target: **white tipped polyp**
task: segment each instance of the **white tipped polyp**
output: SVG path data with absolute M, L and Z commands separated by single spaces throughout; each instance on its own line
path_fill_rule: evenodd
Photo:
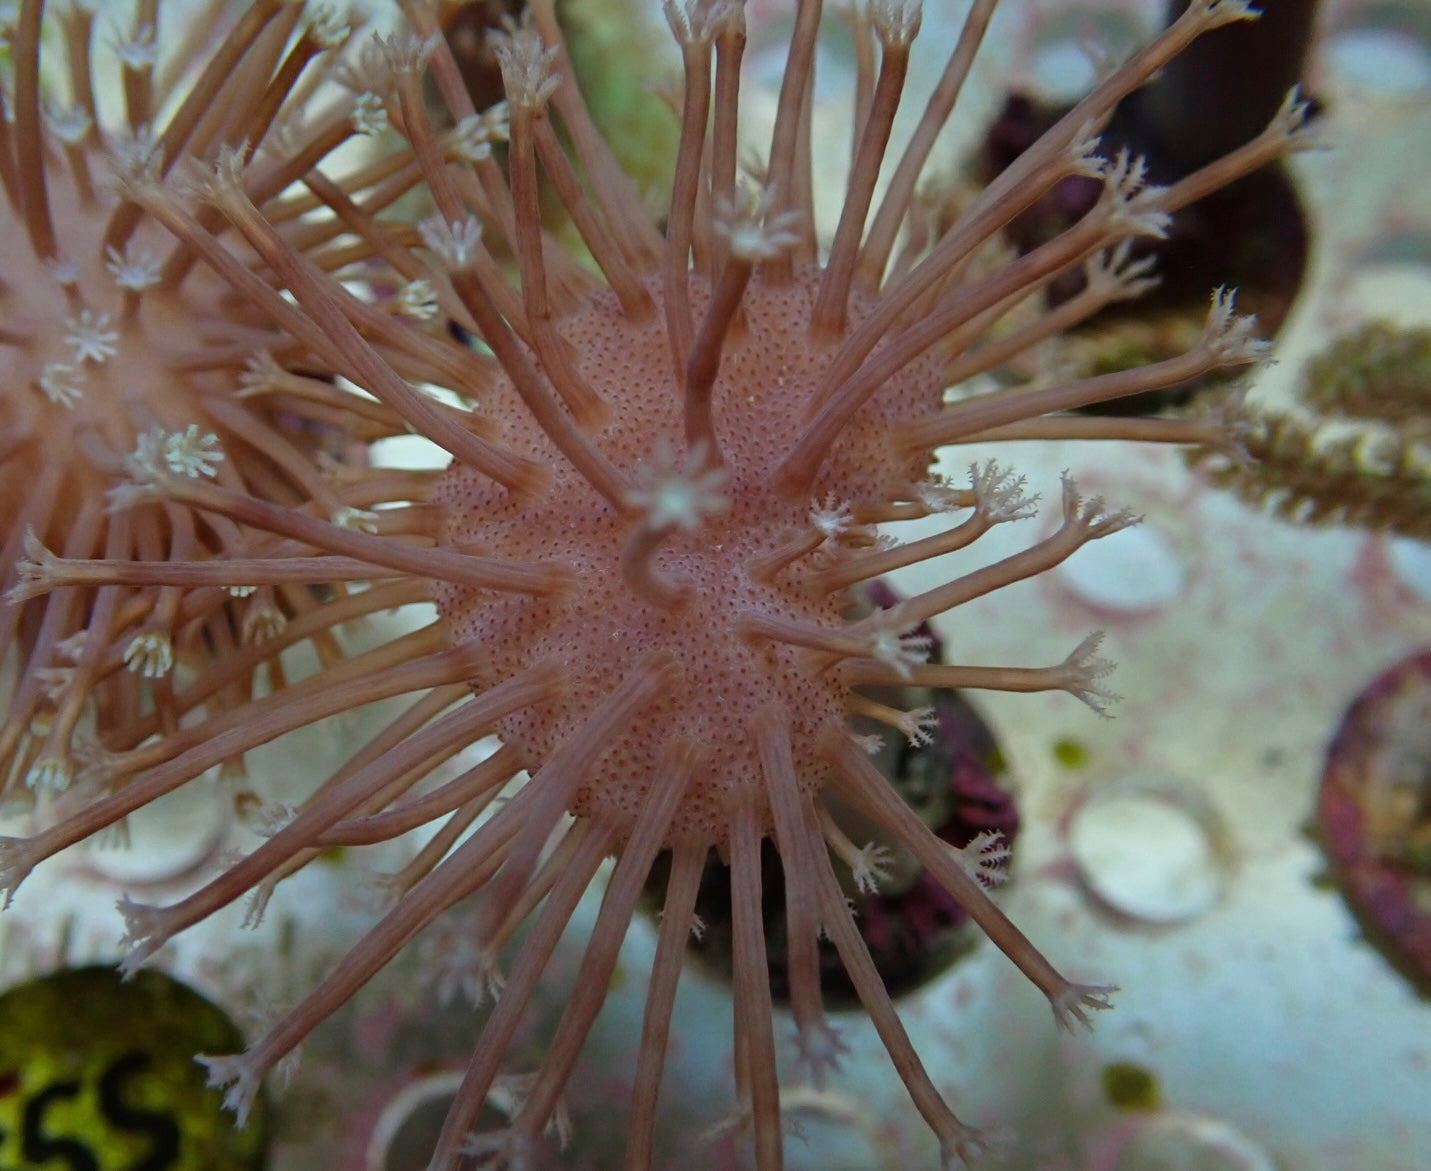
M 211 432 L 201 432 L 196 424 L 189 424 L 183 431 L 171 432 L 157 426 L 138 436 L 135 450 L 126 460 L 127 470 L 137 483 L 147 483 L 158 480 L 167 474 L 195 479 L 216 477 L 216 464 L 226 458 L 217 435 Z
M 1293 150 L 1315 149 L 1319 144 L 1316 135 L 1307 129 L 1307 120 L 1310 113 L 1310 101 L 1302 97 L 1299 86 L 1294 85 L 1289 91 L 1268 125 L 1268 133 L 1286 138 Z
M 159 48 L 153 24 L 145 23 L 138 28 L 132 36 L 118 36 L 110 43 L 117 58 L 129 69 L 136 71 L 146 71 L 152 69 L 158 60 Z
M 1209 29 L 1242 20 L 1254 20 L 1260 18 L 1261 10 L 1253 5 L 1249 0 L 1194 0 L 1189 6 L 1188 13 L 1195 19 L 1203 20 Z
M 1092 1022 L 1089 1013 L 1093 1011 L 1103 1011 L 1112 1008 L 1111 996 L 1119 990 L 1117 985 L 1091 985 L 1066 983 L 1056 994 L 1050 997 L 1050 1004 L 1058 1026 L 1062 1031 L 1073 1032 L 1075 1025 L 1091 1030 Z
M 794 1037 L 798 1055 L 797 1065 L 808 1074 L 810 1082 L 817 1089 L 824 1089 L 827 1075 L 838 1072 L 842 1056 L 850 1051 L 842 1038 L 840 1030 L 823 1018 L 797 1027 Z
M 57 107 L 51 106 L 46 109 L 45 120 L 48 127 L 66 146 L 77 146 L 82 142 L 89 132 L 93 122 L 82 106 Z
M 493 48 L 498 60 L 508 101 L 516 107 L 534 111 L 542 109 L 560 85 L 560 78 L 552 69 L 558 53 L 558 46 L 544 46 L 539 33 L 530 23 L 525 23 L 506 34 L 497 33 L 492 36 Z
M 953 848 L 962 869 L 987 889 L 1002 883 L 1008 879 L 1006 864 L 1012 854 L 1001 832 L 983 830 L 964 847 Z
M 147 631 L 134 637 L 124 652 L 124 661 L 130 671 L 146 678 L 159 678 L 168 674 L 173 664 L 172 642 L 163 631 Z
M 241 638 L 244 645 L 252 645 L 275 638 L 281 634 L 287 625 L 287 617 L 271 602 L 256 601 L 248 606 L 241 623 Z
M 908 627 L 908 622 L 901 617 L 901 606 L 873 615 L 869 622 L 871 633 L 868 652 L 870 657 L 891 667 L 903 678 L 908 679 L 913 669 L 927 662 L 932 646 L 932 639 L 928 636 L 911 633 L 900 633 L 901 629 Z
M 940 724 L 934 708 L 925 706 L 899 713 L 897 724 L 898 729 L 905 737 L 911 747 L 924 747 L 933 743 L 933 732 Z
M 1036 513 L 1038 497 L 1025 495 L 1026 478 L 998 465 L 994 460 L 970 466 L 971 487 L 976 498 L 976 508 L 992 524 L 1030 518 Z
M 732 201 L 721 197 L 717 199 L 713 218 L 716 232 L 727 241 L 733 256 L 752 262 L 775 259 L 799 243 L 798 229 L 800 214 L 797 210 L 773 211 L 776 194 L 773 188 L 767 188 L 756 197 L 748 188 L 741 187 Z
M 490 157 L 492 142 L 505 142 L 510 140 L 510 103 L 504 99 L 480 113 L 467 116 L 458 122 L 449 135 L 449 150 L 456 157 L 472 162 L 478 162 Z
M 993 1157 L 988 1162 L 1000 1164 L 1002 1150 L 1011 1143 L 1013 1136 L 1006 1132 L 985 1132 L 956 1121 L 954 1130 L 950 1134 L 940 1136 L 940 1171 L 963 1171 L 986 1162 L 978 1157 L 986 1155 Z
M 365 136 L 374 136 L 388 129 L 389 119 L 386 107 L 380 95 L 369 91 L 358 95 L 354 102 L 350 121 L 355 133 Z
M 1065 525 L 1075 528 L 1083 532 L 1088 539 L 1096 539 L 1139 523 L 1142 518 L 1126 509 L 1113 513 L 1106 513 L 1104 500 L 1100 496 L 1084 500 L 1078 492 L 1075 480 L 1066 472 L 1062 477 L 1063 511 Z
M 100 364 L 118 353 L 119 332 L 111 328 L 112 316 L 104 312 L 96 313 L 87 307 L 81 309 L 79 313 L 66 320 L 63 341 L 70 349 L 73 362 L 77 365 L 89 362 Z
M 1156 263 L 1156 256 L 1148 255 L 1135 259 L 1131 259 L 1132 239 L 1125 239 L 1112 249 L 1100 251 L 1086 263 L 1084 272 L 1090 291 L 1107 303 L 1135 299 L 1154 288 L 1160 283 L 1160 278 L 1152 273 Z
M 1271 350 L 1271 343 L 1255 336 L 1257 320 L 1255 315 L 1236 316 L 1235 311 L 1236 289 L 1220 286 L 1213 291 L 1208 318 L 1199 344 L 1221 362 L 1233 364 L 1260 361 Z
M 393 76 L 405 73 L 420 74 L 425 68 L 432 55 L 441 44 L 441 35 L 435 33 L 425 38 L 413 33 L 394 33 L 385 37 L 379 36 L 374 39 L 382 61 Z
M 69 363 L 51 362 L 45 364 L 37 381 L 41 390 L 49 401 L 67 409 L 71 409 L 78 404 L 83 397 L 83 388 L 85 377 L 83 370 Z
M 331 523 L 340 528 L 375 535 L 378 531 L 378 514 L 371 510 L 343 506 L 336 510 L 331 518 Z
M 328 5 L 320 5 L 309 10 L 307 35 L 317 44 L 324 49 L 334 49 L 340 47 L 351 33 L 351 27 L 346 18 L 336 9 Z
M 170 935 L 165 923 L 166 908 L 140 903 L 125 895 L 119 899 L 116 905 L 125 923 L 126 933 L 119 943 L 126 953 L 120 965 L 125 979 L 131 977 L 163 944 Z
M 1059 667 L 1063 689 L 1083 702 L 1100 715 L 1107 716 L 1107 706 L 1119 701 L 1121 696 L 1105 688 L 1098 682 L 1114 670 L 1114 663 L 1096 653 L 1104 638 L 1104 632 L 1096 631 L 1084 638 Z
M 852 509 L 849 503 L 840 501 L 831 493 L 826 495 L 823 501 L 812 500 L 808 518 L 810 525 L 820 533 L 827 541 L 843 535 L 855 526 Z
M 446 269 L 457 270 L 468 267 L 475 258 L 475 251 L 481 239 L 481 224 L 474 216 L 468 215 L 462 220 L 447 221 L 439 214 L 423 220 L 417 225 L 424 245 L 432 252 Z
M 922 19 L 922 0 L 873 0 L 870 9 L 871 18 L 880 41 L 887 48 L 908 46 L 919 32 Z
M 248 1115 L 261 1084 L 262 1074 L 255 1068 L 251 1052 L 242 1054 L 221 1056 L 197 1055 L 195 1061 L 207 1069 L 207 1086 L 215 1089 L 228 1087 L 224 1099 L 224 1107 L 233 1113 L 240 1127 L 246 1125 Z
M 662 0 L 663 14 L 677 42 L 683 46 L 708 45 L 728 22 L 744 19 L 741 5 L 725 0 L 686 0 L 683 4 L 673 0 Z
M 429 321 L 435 319 L 441 311 L 436 291 L 430 282 L 424 279 L 417 279 L 407 283 L 399 293 L 398 304 L 401 312 L 405 315 L 421 321 Z
M 663 437 L 658 443 L 650 461 L 637 468 L 635 485 L 627 495 L 627 504 L 645 513 L 645 527 L 658 532 L 673 528 L 697 530 L 706 516 L 724 511 L 729 503 L 723 489 L 729 475 L 723 466 L 707 467 L 707 448 L 703 442 L 696 444 L 687 457 L 683 468 L 673 445 Z
M 47 755 L 37 759 L 27 772 L 25 782 L 27 788 L 36 791 L 48 789 L 58 792 L 68 789 L 73 777 L 73 769 L 69 760 L 63 756 Z
M 150 249 L 139 247 L 132 241 L 126 244 L 123 253 L 111 246 L 106 248 L 106 267 L 118 286 L 131 291 L 138 292 L 157 284 L 160 278 L 160 261 Z
M 893 854 L 886 845 L 869 841 L 865 846 L 855 852 L 850 862 L 852 877 L 857 890 L 863 894 L 878 895 L 878 884 L 890 880 L 894 859 Z

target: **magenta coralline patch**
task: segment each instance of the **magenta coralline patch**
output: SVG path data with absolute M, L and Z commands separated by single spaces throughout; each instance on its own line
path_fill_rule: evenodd
M 1344 895 L 1374 944 L 1423 991 L 1431 991 L 1431 651 L 1424 651 L 1401 661 L 1376 678 L 1353 702 L 1330 745 L 1319 799 L 1318 820 L 1322 841 Z

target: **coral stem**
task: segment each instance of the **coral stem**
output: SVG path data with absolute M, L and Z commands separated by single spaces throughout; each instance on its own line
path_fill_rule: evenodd
M 707 850 L 703 847 L 679 844 L 674 850 L 662 913 L 658 942 L 647 991 L 639 1051 L 633 1083 L 631 1117 L 624 1171 L 644 1171 L 652 1166 L 657 1103 L 673 1016 L 673 1008 Z
M 466 677 L 474 672 L 480 655 L 470 648 L 459 648 L 418 658 L 374 672 L 361 655 L 334 670 L 238 709 L 233 709 L 163 743 L 164 763 L 127 783 L 109 795 L 27 840 L 26 846 L 36 861 L 42 860 L 108 826 L 218 764 L 307 724 L 370 702 Z
M 685 434 L 688 450 L 705 443 L 712 462 L 719 463 L 720 457 L 711 410 L 712 389 L 718 373 L 723 345 L 736 315 L 753 266 L 750 260 L 732 253 L 728 257 L 714 289 L 685 368 Z
M 737 1108 L 744 1114 L 748 1111 L 753 1123 L 756 1164 L 759 1171 L 779 1171 L 782 1165 L 782 1142 L 770 989 L 761 898 L 760 828 L 754 811 L 749 806 L 734 811 L 730 840 L 730 891 L 733 926 L 734 996 L 738 1092 L 744 1091 Z
M 894 243 L 910 209 L 916 186 L 935 141 L 951 114 L 968 74 L 998 0 L 975 0 L 966 18 L 955 47 L 895 170 L 875 217 L 860 255 L 857 282 L 862 289 L 872 291 L 878 287 L 885 272 Z
M 810 319 L 810 331 L 813 338 L 838 339 L 845 331 L 848 294 L 855 271 L 861 239 L 903 89 L 909 61 L 911 34 L 897 39 L 882 35 L 883 55 L 870 110 L 853 164 L 851 178 Z
M 1182 355 L 1138 368 L 1085 378 L 1042 389 L 1023 389 L 1014 393 L 995 392 L 960 401 L 944 408 L 939 414 L 903 426 L 898 442 L 922 450 L 964 440 L 993 428 L 1056 412 L 1067 411 L 1148 391 L 1179 385 L 1229 364 L 1223 356 L 1198 347 Z
M 16 160 L 25 225 L 34 254 L 44 261 L 57 256 L 54 229 L 48 197 L 40 93 L 40 39 L 44 5 L 42 0 L 23 0 L 13 44 L 15 110 Z
M 570 573 L 565 567 L 467 555 L 447 548 L 417 548 L 315 518 L 300 512 L 191 478 L 165 477 L 151 489 L 165 498 L 228 517 L 242 524 L 272 532 L 362 562 L 421 577 L 470 584 L 480 588 L 546 595 L 562 592 L 571 586 Z M 223 584 L 238 585 L 247 583 L 233 579 Z
M 690 252 L 696 195 L 699 186 L 709 112 L 711 69 L 711 40 L 705 27 L 680 35 L 685 78 L 681 125 L 662 272 L 662 283 L 668 340 L 677 377 L 684 380 L 691 355 L 693 329 L 689 294 Z
M 289 823 L 209 884 L 162 911 L 165 938 L 194 924 L 243 895 L 298 852 L 319 843 L 323 835 L 407 769 L 430 760 L 438 750 L 455 751 L 478 740 L 502 717 L 550 698 L 557 688 L 561 673 L 553 664 L 541 664 L 480 694 L 427 726 L 349 777 L 306 802 Z M 131 941 L 138 946 L 137 959 L 155 950 L 164 940 L 158 937 Z M 487 780 L 503 780 L 510 772 Z
M 587 822 L 567 832 L 582 832 L 578 850 L 559 877 L 521 949 L 493 1013 L 487 1021 L 441 1131 L 431 1162 L 432 1171 L 451 1171 L 496 1078 L 503 1056 L 507 1053 L 524 1010 L 572 914 L 612 844 L 610 834 L 602 832 Z M 498 898 L 495 888 L 486 896 L 490 901 Z
M 814 870 L 824 925 L 859 996 L 916 1108 L 949 1153 L 966 1154 L 966 1148 L 979 1146 L 978 1134 L 955 1116 L 933 1084 L 894 1007 L 880 975 L 853 920 L 827 853 L 817 850 Z M 952 1159 L 944 1161 L 946 1167 L 954 1166 Z
M 948 847 L 929 830 L 891 788 L 887 779 L 853 742 L 841 732 L 831 732 L 821 739 L 824 753 L 837 770 L 836 783 L 849 798 L 879 821 L 918 858 L 927 871 L 951 894 L 997 947 L 1049 998 L 1055 1004 L 1072 986 L 991 900 L 980 884 L 965 871 Z
M 605 893 L 568 1005 L 548 1049 L 539 1075 L 516 1123 L 534 1140 L 548 1122 L 606 996 L 624 937 L 653 862 L 665 839 L 679 801 L 700 764 L 699 754 L 693 743 L 672 740 L 662 750 L 649 793 Z
M 511 177 L 513 201 L 517 212 L 516 237 L 525 309 L 538 359 L 557 392 L 581 428 L 592 429 L 607 416 L 606 407 L 582 378 L 565 342 L 553 324 L 543 252 L 534 142 L 534 122 L 544 118 L 544 112 L 519 103 L 513 110 L 511 125 Z
M 163 131 L 156 146 L 156 179 L 166 176 L 201 121 L 217 104 L 218 96 L 240 66 L 241 61 L 269 23 L 285 7 L 281 0 L 256 0 L 239 19 L 213 54 Z M 104 234 L 103 246 L 122 252 L 140 219 L 142 209 L 131 200 L 125 200 L 114 211 Z

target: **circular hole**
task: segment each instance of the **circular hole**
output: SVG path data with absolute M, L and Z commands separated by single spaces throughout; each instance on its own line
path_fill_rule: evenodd
M 1198 1115 L 1169 1113 L 1156 1116 L 1134 1131 L 1111 1165 L 1112 1171 L 1277 1171 L 1275 1163 L 1263 1149 L 1240 1131 L 1222 1120 Z
M 876 1137 L 880 1120 L 862 1097 L 800 1085 L 781 1089 L 782 1117 L 802 1138 L 785 1153 L 785 1166 L 791 1171 L 827 1171 L 833 1165 L 844 1169 L 879 1166 L 880 1150 Z
M 1098 609 L 1127 614 L 1146 613 L 1160 609 L 1177 600 L 1185 588 L 1187 574 L 1180 555 L 1166 535 L 1153 525 L 1145 523 L 1115 533 L 1082 547 L 1055 571 L 1067 587 L 1083 602 Z
M 1155 1074 L 1143 1066 L 1133 1062 L 1120 1061 L 1107 1064 L 1101 1072 L 1101 1081 L 1105 1098 L 1109 1104 L 1122 1111 L 1143 1112 L 1155 1110 L 1160 1106 L 1160 1090 Z
M 426 1171 L 447 1114 L 462 1079 L 461 1071 L 446 1071 L 422 1078 L 402 1088 L 385 1104 L 378 1115 L 366 1154 L 366 1171 Z
M 1103 3 L 1071 4 L 1066 0 L 1060 0 L 1032 16 L 1031 42 L 1025 64 L 1019 71 L 1018 85 L 1032 89 L 1043 102 L 1073 104 L 1092 91 L 1099 79 L 1099 63 L 1120 60 L 1146 40 L 1147 32 L 1137 15 Z
M 1040 95 L 1051 101 L 1074 102 L 1091 91 L 1098 79 L 1096 67 L 1085 42 L 1075 39 L 1046 42 L 1035 49 L 1030 66 L 1030 80 Z
M 1073 814 L 1068 830 L 1068 845 L 1082 880 L 1094 896 L 1116 912 L 1142 922 L 1168 924 L 1187 921 L 1210 909 L 1223 893 L 1230 868 L 1227 835 L 1219 816 L 1206 800 L 1186 786 L 1158 779 L 1130 778 L 1091 792 Z
M 1426 276 L 1426 269 L 1431 266 L 1431 234 L 1408 227 L 1397 228 L 1393 225 L 1390 230 L 1378 236 L 1365 245 L 1359 259 L 1361 264 L 1368 267 L 1379 265 L 1393 266 L 1402 265 L 1413 271 L 1420 270 L 1423 280 Z
M 1402 584 L 1425 603 L 1431 604 L 1431 546 L 1424 541 L 1409 538 L 1395 537 L 1389 541 L 1388 558 L 1395 573 Z
M 463 1070 L 444 1070 L 420 1076 L 397 1090 L 378 1112 L 366 1145 L 364 1171 L 427 1171 L 443 1126 L 464 1076 Z M 472 1129 L 474 1136 L 500 1131 L 509 1124 L 520 1106 L 521 1094 L 512 1084 L 513 1079 L 498 1078 Z

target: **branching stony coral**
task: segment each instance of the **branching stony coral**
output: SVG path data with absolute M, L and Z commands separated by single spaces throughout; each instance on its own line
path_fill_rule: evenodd
M 1251 461 L 1203 448 L 1189 452 L 1189 459 L 1215 483 L 1235 491 L 1243 498 L 1295 523 L 1353 525 L 1431 540 L 1431 330 L 1402 329 L 1375 321 L 1337 340 L 1309 362 L 1302 376 L 1295 413 L 1279 413 L 1235 403 L 1227 419 L 1240 433 L 1240 443 Z
M 979 859 L 953 853 L 906 807 L 846 728 L 850 711 L 882 712 L 897 733 L 920 735 L 921 717 L 869 702 L 855 687 L 893 685 L 1067 691 L 1096 705 L 1107 699 L 1095 639 L 1047 669 L 930 664 L 920 624 L 1047 568 L 1134 519 L 1063 485 L 1061 525 L 1023 551 L 860 617 L 854 593 L 880 574 L 962 551 L 992 527 L 1030 515 L 1019 480 L 997 467 L 975 466 L 967 486 L 929 479 L 935 446 L 978 439 L 1106 436 L 1181 443 L 1222 438 L 1207 422 L 1070 418 L 1060 412 L 1256 361 L 1264 349 L 1218 289 L 1202 339 L 1185 355 L 1147 367 L 1053 386 L 1016 386 L 944 403 L 951 367 L 967 379 L 1089 314 L 1146 274 L 1119 261 L 1124 240 L 1161 233 L 1177 208 L 1295 146 L 1301 108 L 1294 102 L 1250 145 L 1168 189 L 1146 187 L 1138 159 L 1098 157 L 1096 133 L 1118 102 L 1205 30 L 1253 15 L 1237 0 L 1196 0 L 1162 36 L 1118 68 L 935 239 L 905 232 L 935 137 L 950 115 L 994 3 L 979 0 L 909 145 L 885 159 L 921 10 L 880 0 L 859 14 L 858 142 L 841 216 L 828 243 L 815 232 L 810 108 L 820 4 L 800 2 L 759 193 L 750 195 L 736 172 L 744 9 L 726 0 L 693 0 L 666 10 L 684 62 L 680 149 L 664 227 L 658 227 L 587 116 L 548 0 L 500 43 L 508 110 L 475 112 L 426 4 L 407 5 L 411 30 L 373 44 L 360 73 L 408 144 L 437 210 L 413 232 L 379 222 L 320 174 L 295 175 L 349 227 L 355 253 L 379 255 L 460 330 L 442 332 L 393 312 L 404 299 L 360 296 L 299 247 L 260 191 L 262 171 L 239 143 L 211 153 L 185 190 L 145 172 L 130 177 L 124 196 L 230 284 L 240 300 L 285 337 L 288 357 L 344 375 L 369 395 L 314 391 L 325 407 L 404 420 L 453 456 L 441 477 L 386 471 L 351 476 L 346 513 L 282 503 L 184 469 L 234 466 L 227 445 L 188 451 L 188 418 L 153 436 L 110 497 L 114 517 L 157 507 L 232 526 L 252 543 L 221 558 L 76 559 L 33 545 L 20 565 L 23 597 L 68 587 L 201 587 L 363 582 L 311 608 L 308 633 L 333 629 L 363 608 L 430 596 L 437 622 L 244 704 L 94 755 L 100 798 L 23 838 L 0 839 L 0 885 L 12 893 L 34 866 L 244 750 L 381 697 L 417 696 L 312 794 L 285 806 L 266 841 L 188 897 L 164 908 L 123 901 L 132 968 L 185 928 L 251 892 L 259 909 L 276 885 L 328 847 L 373 844 L 426 825 L 430 839 L 389 883 L 391 910 L 321 984 L 245 1054 L 205 1058 L 242 1117 L 268 1071 L 446 909 L 477 895 L 461 951 L 470 972 L 443 971 L 446 986 L 500 990 L 435 1151 L 433 1167 L 451 1168 L 463 1151 L 520 1164 L 556 1117 L 653 861 L 669 852 L 669 877 L 636 1068 L 627 1167 L 649 1167 L 673 1003 L 702 867 L 713 848 L 731 862 L 736 1103 L 731 1114 L 765 1171 L 782 1165 L 781 1107 L 761 905 L 761 841 L 774 840 L 784 871 L 796 1056 L 816 1080 L 838 1067 L 843 1045 L 822 1004 L 816 936 L 830 938 L 948 1167 L 982 1145 L 934 1087 L 874 968 L 843 895 L 832 852 L 878 883 L 878 856 L 854 848 L 832 814 L 834 795 L 885 827 L 1046 996 L 1063 1026 L 1107 1005 L 1110 989 L 1068 981 L 984 893 Z M 609 855 L 618 858 L 564 1015 L 506 1131 L 470 1134 L 572 909 Z M 966 263 L 1017 212 L 1074 172 L 1102 180 L 1103 198 L 1066 233 L 992 273 Z M 1081 298 L 1000 336 L 1000 319 L 1079 264 L 1100 275 Z M 538 174 L 558 194 L 593 263 L 588 268 L 542 232 Z M 489 732 L 501 737 L 496 754 L 431 783 L 426 778 Z M 900 542 L 897 522 L 951 512 L 959 518 L 936 535 Z M 436 131 L 422 97 L 426 71 L 451 109 L 454 130 Z M 444 385 L 471 407 L 443 406 L 412 382 Z M 504 976 L 501 951 L 530 917 L 532 923 Z M 505 128 L 511 137 L 504 167 L 487 144 Z M 111 618 L 104 641 L 117 647 L 132 630 Z
M 0 659 L 17 650 L 21 668 L 0 729 L 0 797 L 13 806 L 74 782 L 93 741 L 113 751 L 174 730 L 192 711 L 228 708 L 251 698 L 255 671 L 307 628 L 328 660 L 341 653 L 314 614 L 319 599 L 298 579 L 248 584 L 227 572 L 196 581 L 111 579 L 91 590 L 47 593 L 44 546 L 66 557 L 184 563 L 271 555 L 276 541 L 233 520 L 162 500 L 131 509 L 111 510 L 106 490 L 127 470 L 214 482 L 225 490 L 341 520 L 366 501 L 367 488 L 323 474 L 324 461 L 343 463 L 353 447 L 404 428 L 390 409 L 336 394 L 313 355 L 221 280 L 125 191 L 157 184 L 242 143 L 261 152 L 246 170 L 248 190 L 290 247 L 332 270 L 372 257 L 372 247 L 344 239 L 341 214 L 311 215 L 317 201 L 290 189 L 299 177 L 320 185 L 338 147 L 374 130 L 371 95 L 314 92 L 339 61 L 351 30 L 328 12 L 267 0 L 230 22 L 216 3 L 187 13 L 185 52 L 160 56 L 154 3 L 96 18 L 93 4 L 62 5 L 42 60 L 43 3 L 19 4 L 9 38 L 14 77 L 0 139 L 0 306 L 0 500 L 0 539 L 11 602 L 0 614 Z M 385 162 L 343 172 L 346 194 L 373 215 L 417 182 L 418 172 Z M 175 668 L 207 666 L 218 659 L 229 666 L 178 690 Z M 272 279 L 241 254 L 253 282 Z M 102 81 L 109 66 L 117 67 L 120 86 Z

